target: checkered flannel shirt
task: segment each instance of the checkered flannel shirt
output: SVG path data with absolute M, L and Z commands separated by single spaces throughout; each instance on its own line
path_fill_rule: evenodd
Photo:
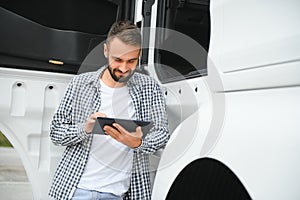
M 89 156 L 93 135 L 87 134 L 84 130 L 84 125 L 88 117 L 93 113 L 99 110 L 101 105 L 100 82 L 99 80 L 105 68 L 105 66 L 94 72 L 90 72 L 75 76 L 70 82 L 67 88 L 64 96 L 53 118 L 50 128 L 50 135 L 52 142 L 56 145 L 61 145 L 66 147 L 54 176 L 52 184 L 49 193 L 50 196 L 60 200 L 71 199 L 82 175 Z M 130 95 L 135 109 L 137 120 L 154 121 L 154 126 L 143 140 L 141 146 L 134 149 L 133 167 L 130 188 L 123 199 L 142 200 L 151 200 L 149 164 L 149 155 L 155 152 L 159 149 L 165 146 L 170 136 L 169 132 L 165 104 L 165 100 L 159 85 L 150 77 L 139 73 L 135 73 L 127 83 Z

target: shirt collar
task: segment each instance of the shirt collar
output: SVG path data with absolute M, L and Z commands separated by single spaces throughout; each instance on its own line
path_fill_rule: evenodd
M 86 84 L 90 84 L 94 86 L 97 86 L 97 84 L 100 84 L 100 78 L 102 75 L 107 66 L 108 65 L 105 65 L 101 67 L 101 68 L 94 72 L 92 74 L 88 79 L 86 83 Z

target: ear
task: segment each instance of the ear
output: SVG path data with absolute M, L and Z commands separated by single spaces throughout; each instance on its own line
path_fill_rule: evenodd
M 106 43 L 104 43 L 104 55 L 107 59 L 108 55 L 108 48 Z

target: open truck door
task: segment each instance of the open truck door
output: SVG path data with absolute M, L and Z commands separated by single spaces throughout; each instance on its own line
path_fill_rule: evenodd
M 72 77 L 77 74 L 97 69 L 106 62 L 104 58 L 101 43 L 106 39 L 106 35 L 112 23 L 121 19 L 127 19 L 135 21 L 136 9 L 135 1 L 120 0 L 110 1 L 52 1 L 33 1 L 28 2 L 12 1 L 0 1 L 0 22 L 1 26 L 0 35 L 0 89 L 2 93 L 0 104 L 0 130 L 9 140 L 20 157 L 26 171 L 31 186 L 34 200 L 49 199 L 48 193 L 54 172 L 60 159 L 64 148 L 55 146 L 51 142 L 49 136 L 49 126 L 53 115 L 57 108 L 66 88 L 67 84 Z M 92 52 L 97 55 L 91 55 L 94 60 L 86 59 Z

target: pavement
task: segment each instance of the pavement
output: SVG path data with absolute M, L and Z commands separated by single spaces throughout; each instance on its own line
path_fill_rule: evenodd
M 0 199 L 7 200 L 32 200 L 33 198 L 31 187 L 27 177 L 26 173 L 19 156 L 13 148 L 5 147 L 0 147 Z

